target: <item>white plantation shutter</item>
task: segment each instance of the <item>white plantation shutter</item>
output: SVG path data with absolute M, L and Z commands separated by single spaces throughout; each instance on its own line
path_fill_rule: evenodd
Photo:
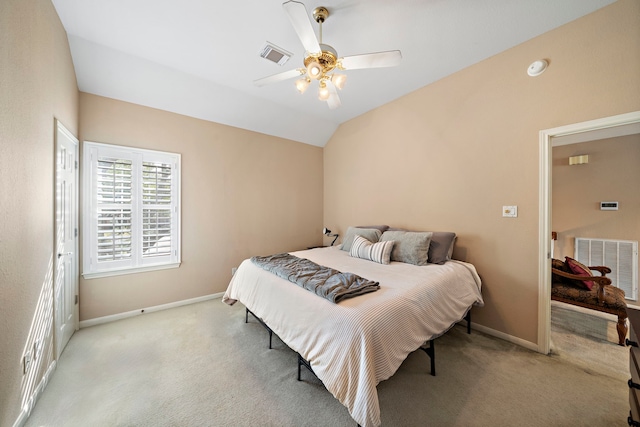
M 131 229 L 132 194 L 132 160 L 117 159 L 105 157 L 98 159 L 96 171 L 97 211 L 97 262 L 130 259 L 132 250 Z
M 180 262 L 179 180 L 180 155 L 132 148 L 84 142 L 84 174 L 85 202 L 84 241 L 83 276 L 87 278 L 164 268 L 178 267 Z
M 168 255 L 171 250 L 171 233 L 172 229 L 171 216 L 172 199 L 171 194 L 171 165 L 160 163 L 143 163 L 143 208 L 142 213 L 143 229 L 143 257 L 147 258 Z

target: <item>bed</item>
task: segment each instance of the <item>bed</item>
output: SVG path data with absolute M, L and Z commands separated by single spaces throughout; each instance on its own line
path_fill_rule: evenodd
M 480 279 L 473 265 L 461 261 L 449 260 L 440 265 L 431 263 L 419 266 L 403 262 L 391 261 L 386 265 L 351 256 L 349 251 L 334 247 L 326 247 L 295 252 L 291 254 L 340 271 L 353 273 L 362 277 L 379 282 L 380 287 L 377 291 L 333 303 L 276 275 L 257 266 L 249 259 L 242 262 L 232 279 L 222 300 L 229 305 L 239 301 L 306 361 L 325 386 L 348 410 L 354 420 L 363 427 L 378 427 L 381 423 L 376 385 L 393 375 L 408 355 L 429 341 L 443 334 L 467 315 L 473 305 L 483 306 Z

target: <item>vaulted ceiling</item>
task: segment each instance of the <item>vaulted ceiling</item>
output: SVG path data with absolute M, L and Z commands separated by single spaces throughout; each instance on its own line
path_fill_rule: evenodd
M 398 49 L 402 52 L 402 63 L 396 67 L 345 71 L 347 82 L 340 94 L 342 106 L 331 111 L 312 88 L 302 95 L 294 87 L 295 78 L 263 87 L 254 86 L 253 80 L 303 66 L 304 49 L 282 7 L 283 0 L 213 1 L 209 0 L 52 0 L 68 35 L 79 87 L 82 91 L 323 147 L 340 124 L 417 89 L 609 4 L 615 0 L 333 0 L 303 1 L 317 34 L 318 27 L 310 15 L 316 6 L 325 6 L 331 14 L 323 25 L 323 42 L 334 47 L 340 56 L 344 56 Z M 282 67 L 258 55 L 267 41 L 292 53 L 290 60 Z M 523 64 L 523 74 L 529 64 Z

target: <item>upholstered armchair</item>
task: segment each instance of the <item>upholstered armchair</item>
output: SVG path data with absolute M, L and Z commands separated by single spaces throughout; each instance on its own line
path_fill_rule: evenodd
M 625 345 L 625 339 L 628 332 L 627 319 L 627 306 L 624 291 L 611 285 L 611 279 L 605 276 L 612 271 L 609 267 L 601 266 L 593 266 L 587 267 L 567 256 L 564 261 L 552 259 L 552 284 L 551 295 L 552 299 L 558 301 L 611 314 L 618 315 L 617 329 L 619 340 L 619 345 Z M 596 271 L 601 274 L 594 276 L 592 271 Z

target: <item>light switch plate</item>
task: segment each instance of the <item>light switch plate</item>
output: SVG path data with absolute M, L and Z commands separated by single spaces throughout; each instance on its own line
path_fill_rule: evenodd
M 502 216 L 505 217 L 509 217 L 513 218 L 517 217 L 517 206 L 503 206 L 503 208 L 502 212 L 503 212 Z

